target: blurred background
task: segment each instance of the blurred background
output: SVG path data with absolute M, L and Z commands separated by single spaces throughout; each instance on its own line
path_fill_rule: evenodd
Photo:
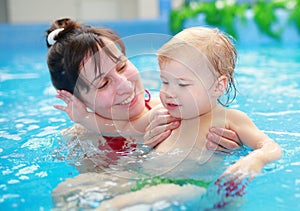
M 45 46 L 45 31 L 53 21 L 59 18 L 68 17 L 78 21 L 82 21 L 87 24 L 100 25 L 113 29 L 122 37 L 143 33 L 158 33 L 169 34 L 169 28 L 168 19 L 171 8 L 177 5 L 181 5 L 183 1 L 179 0 L 89 0 L 53 0 L 49 1 L 45 0 L 0 0 L 0 49 L 8 44 L 12 47 L 28 47 L 32 48 L 36 47 L 40 48 Z
M 105 21 L 131 19 L 154 19 L 159 18 L 162 12 L 161 9 L 169 9 L 171 3 L 175 7 L 181 4 L 182 0 L 107 0 L 53 0 L 49 1 L 45 0 L 0 0 L 0 22 L 5 23 L 29 23 L 50 22 L 57 18 L 68 16 L 75 19 L 79 19 L 85 21 L 98 21 L 100 20 Z
M 0 0 L 0 45 L 9 43 L 12 47 L 22 44 L 23 47 L 28 46 L 44 46 L 44 32 L 55 19 L 67 17 L 93 25 L 101 25 L 113 29 L 122 37 L 145 33 L 149 33 L 174 34 L 187 27 L 193 26 L 206 25 L 219 28 L 235 38 L 241 44 L 252 44 L 251 40 L 259 41 L 257 43 L 289 42 L 294 44 L 300 42 L 300 0 L 219 0 L 215 1 L 211 0 L 63 0 L 53 0 L 49 1 L 43 0 Z
M 197 25 L 204 25 L 215 26 L 226 32 L 236 38 L 241 42 L 248 41 L 252 38 L 267 41 L 299 41 L 300 27 L 300 0 L 189 0 L 63 0 L 53 0 L 49 1 L 43 0 L 0 0 L 0 32 L 9 33 L 9 25 L 19 26 L 26 25 L 28 29 L 41 24 L 44 29 L 53 21 L 58 18 L 67 17 L 87 23 L 92 24 L 94 23 L 109 27 L 117 31 L 122 36 L 126 36 L 139 33 L 157 33 L 174 34 L 186 27 Z M 20 32 L 26 33 L 26 29 L 21 27 Z M 0 36 L 1 40 L 6 40 L 5 37 Z M 14 30 L 19 30 L 15 26 Z

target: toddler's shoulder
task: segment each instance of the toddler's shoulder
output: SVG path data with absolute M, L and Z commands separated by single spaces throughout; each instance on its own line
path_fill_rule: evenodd
M 228 118 L 232 120 L 238 120 L 240 122 L 242 120 L 250 120 L 250 118 L 245 112 L 235 109 L 227 109 L 226 116 Z

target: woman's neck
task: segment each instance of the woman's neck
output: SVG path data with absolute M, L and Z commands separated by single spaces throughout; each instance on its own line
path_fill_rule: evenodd
M 146 107 L 146 105 L 143 110 L 140 114 L 137 114 L 137 115 L 130 118 L 129 121 L 131 122 L 136 120 L 140 118 L 149 111 Z

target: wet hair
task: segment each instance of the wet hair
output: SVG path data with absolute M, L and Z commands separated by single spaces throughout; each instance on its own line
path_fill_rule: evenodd
M 228 78 L 228 83 L 224 94 L 223 94 L 226 98 L 224 103 L 219 97 L 218 101 L 221 105 L 226 106 L 235 99 L 237 90 L 236 89 L 234 78 L 234 70 L 236 65 L 237 57 L 237 52 L 234 46 L 230 36 L 227 36 L 219 31 L 217 28 L 199 27 L 192 27 L 184 30 L 176 35 L 168 42 L 159 49 L 158 54 L 158 61 L 160 66 L 173 59 L 175 53 L 177 58 L 183 56 L 188 59 L 197 59 L 194 55 L 203 56 L 207 59 L 214 70 L 217 76 L 223 75 Z M 189 55 L 184 55 L 181 50 L 183 48 L 189 52 L 189 54 L 195 57 L 189 57 Z M 185 48 L 188 44 L 191 48 Z
M 46 32 L 46 44 L 48 48 L 47 62 L 50 73 L 53 86 L 59 90 L 66 90 L 80 98 L 79 93 L 77 90 L 77 85 L 78 85 L 84 88 L 88 91 L 90 86 L 89 82 L 80 77 L 80 70 L 84 65 L 87 58 L 99 53 L 99 47 L 103 49 L 106 54 L 115 62 L 119 61 L 119 56 L 114 54 L 106 47 L 107 45 L 104 41 L 105 38 L 111 40 L 121 51 L 125 56 L 125 48 L 124 44 L 118 35 L 113 31 L 109 29 L 101 27 L 94 27 L 82 24 L 82 23 L 74 21 L 68 18 L 55 20 Z M 62 28 L 64 29 L 53 37 L 55 42 L 52 46 L 48 41 L 48 37 L 50 33 L 57 29 L 61 29 Z M 100 68 L 101 66 L 99 57 L 94 56 L 95 71 L 95 75 L 99 74 Z

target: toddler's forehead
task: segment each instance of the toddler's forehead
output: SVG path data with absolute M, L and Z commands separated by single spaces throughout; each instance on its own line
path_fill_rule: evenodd
M 181 59 L 174 58 L 165 60 L 165 62 L 161 63 L 160 67 L 162 71 L 166 69 L 171 72 L 175 71 L 175 69 L 178 73 L 178 70 L 184 74 L 188 72 L 193 74 L 196 78 L 205 78 L 209 77 L 210 78 L 215 76 L 215 72 L 213 68 L 213 67 L 208 60 L 204 58 L 202 59 L 194 60 L 187 57 L 185 58 L 179 58 Z
M 179 49 L 173 53 L 169 55 L 168 56 L 169 59 L 172 60 L 179 62 L 184 65 L 190 68 L 191 69 L 196 69 L 206 67 L 210 69 L 213 67 L 211 63 L 207 57 L 206 56 L 206 55 L 199 51 L 196 51 L 192 49 Z

